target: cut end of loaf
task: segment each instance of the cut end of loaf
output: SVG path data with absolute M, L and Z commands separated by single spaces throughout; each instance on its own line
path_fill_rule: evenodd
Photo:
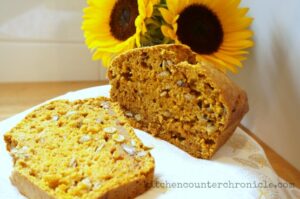
M 162 45 L 160 46 L 136 49 L 121 55 L 113 61 L 108 73 L 109 78 L 112 85 L 111 94 L 112 99 L 120 103 L 131 123 L 134 127 L 142 129 L 175 145 L 196 157 L 201 158 L 209 159 L 232 133 L 242 117 L 247 110 L 245 93 L 235 86 L 223 73 L 212 67 L 204 65 L 195 61 L 195 56 L 187 47 L 179 45 Z

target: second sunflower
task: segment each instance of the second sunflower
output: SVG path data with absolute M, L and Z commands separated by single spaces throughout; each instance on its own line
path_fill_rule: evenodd
M 250 47 L 254 44 L 250 39 L 252 32 L 246 28 L 252 23 L 252 18 L 247 17 L 248 8 L 239 8 L 240 0 L 166 0 L 167 8 L 160 8 L 161 13 L 166 23 L 167 24 L 161 27 L 163 34 L 176 42 L 174 43 L 181 43 L 189 46 L 193 51 L 197 53 L 197 57 L 198 61 L 207 61 L 212 62 L 220 69 L 224 71 L 228 69 L 233 72 L 237 72 L 236 66 L 242 67 L 241 61 L 245 59 L 244 55 L 248 52 L 244 50 Z

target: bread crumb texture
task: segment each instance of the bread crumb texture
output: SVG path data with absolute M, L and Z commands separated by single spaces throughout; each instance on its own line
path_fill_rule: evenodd
M 28 185 L 26 189 L 23 180 L 12 177 L 13 182 L 20 190 L 25 195 L 30 198 L 38 198 L 43 192 L 51 198 L 132 198 L 142 193 L 151 187 L 152 183 L 154 168 L 154 161 L 147 149 L 137 137 L 117 104 L 106 98 L 94 98 L 92 99 L 80 100 L 72 102 L 64 100 L 54 101 L 39 108 L 31 113 L 13 129 L 5 134 L 5 140 L 7 144 L 7 149 L 13 157 L 14 165 L 14 172 L 26 179 Z M 33 191 L 40 192 L 34 195 Z
M 159 45 L 157 46 L 134 49 L 118 56 L 114 59 L 109 69 L 108 74 L 112 87 L 111 92 L 111 98 L 115 101 L 119 102 L 126 115 L 134 127 L 144 130 L 175 145 L 196 157 L 201 158 L 209 159 L 224 142 L 229 138 L 244 115 L 248 110 L 247 97 L 244 91 L 237 86 L 223 73 L 208 63 L 197 63 L 195 55 L 188 47 L 181 45 Z

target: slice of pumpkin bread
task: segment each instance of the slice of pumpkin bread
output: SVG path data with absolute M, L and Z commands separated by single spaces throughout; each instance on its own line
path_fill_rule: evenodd
M 134 49 L 118 56 L 112 62 L 109 69 L 108 74 L 112 87 L 110 95 L 113 100 L 119 102 L 125 113 L 134 127 L 144 130 L 177 146 L 192 155 L 199 158 L 209 159 L 216 151 L 231 135 L 248 109 L 247 98 L 246 93 L 237 86 L 223 73 L 213 66 L 202 63 L 197 63 L 195 55 L 188 47 L 181 45 L 159 45 L 157 46 Z
M 102 198 L 132 198 L 144 192 L 151 187 L 154 173 L 154 161 L 147 149 L 137 137 L 117 104 L 106 98 L 102 97 L 71 102 L 64 100 L 58 100 L 42 106 L 31 113 L 13 129 L 5 134 L 5 140 L 7 144 L 7 149 L 13 157 L 14 167 L 11 178 L 12 182 L 19 190 L 23 194 L 29 198 L 35 199 L 40 198 L 54 198 L 58 199 L 79 198 L 97 199 Z

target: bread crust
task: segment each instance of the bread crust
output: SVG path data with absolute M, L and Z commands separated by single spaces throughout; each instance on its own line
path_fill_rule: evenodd
M 98 197 L 98 199 L 121 199 L 119 198 L 125 199 L 129 199 L 134 198 L 140 195 L 145 192 L 152 187 L 153 180 L 154 176 L 154 170 L 152 170 L 143 175 L 138 178 L 131 181 L 107 192 L 102 196 Z
M 217 145 L 216 149 L 212 155 L 227 141 L 234 132 L 243 117 L 249 110 L 248 100 L 246 92 L 239 87 L 231 80 L 230 80 L 228 76 L 224 74 L 216 68 L 210 65 L 202 64 L 197 70 L 202 74 L 206 75 L 209 79 L 209 80 L 220 92 L 221 101 L 223 102 L 228 111 L 227 121 L 223 131 L 219 136 L 217 140 Z
M 13 185 L 17 187 L 20 193 L 27 197 L 31 199 L 56 199 L 52 196 L 51 196 L 34 184 L 23 175 L 19 173 L 20 172 L 14 170 L 11 175 L 10 179 Z
M 149 171 L 145 174 L 122 185 L 110 190 L 103 195 L 96 198 L 101 199 L 129 199 L 134 198 L 141 194 L 145 192 L 152 187 L 153 177 L 154 173 L 154 169 Z M 20 193 L 28 198 L 33 199 L 59 199 L 48 194 L 43 190 L 33 183 L 23 175 L 17 171 L 14 170 L 12 173 L 10 178 L 13 185 L 17 187 Z

